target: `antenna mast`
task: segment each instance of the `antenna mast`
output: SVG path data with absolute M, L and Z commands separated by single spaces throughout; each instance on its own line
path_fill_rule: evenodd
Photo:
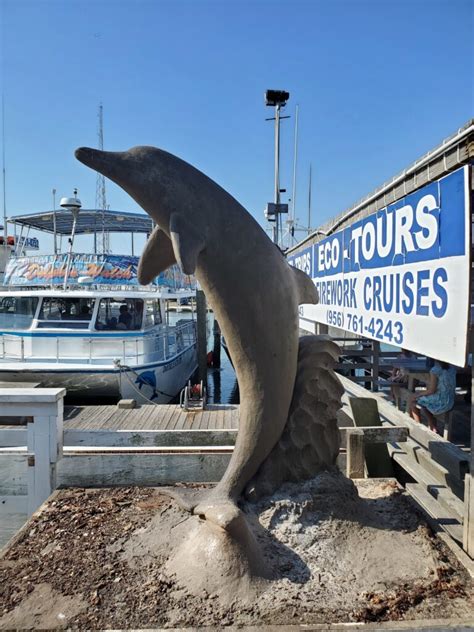
M 289 246 L 292 245 L 294 238 L 294 232 L 296 220 L 296 183 L 297 163 L 298 141 L 298 127 L 299 105 L 297 103 L 296 108 L 294 134 L 294 149 L 293 172 L 292 197 L 291 214 L 288 220 L 287 219 L 289 238 Z
M 97 172 L 96 189 L 96 195 L 95 206 L 98 211 L 101 211 L 101 233 L 95 237 L 96 246 L 95 251 L 104 254 L 110 253 L 109 233 L 105 229 L 105 211 L 107 210 L 105 176 Z M 103 106 L 101 102 L 99 106 L 98 117 L 98 147 L 102 152 L 104 148 L 103 133 Z M 97 237 L 99 237 L 98 244 L 97 241 Z

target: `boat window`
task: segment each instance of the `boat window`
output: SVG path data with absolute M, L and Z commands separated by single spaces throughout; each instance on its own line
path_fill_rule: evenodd
M 0 330 L 28 329 L 31 325 L 36 312 L 39 299 L 38 297 L 22 297 L 4 296 L 0 298 Z
M 100 330 L 138 330 L 142 328 L 143 312 L 143 299 L 127 299 L 101 298 L 97 318 L 95 325 L 95 329 Z
M 145 324 L 145 328 L 152 327 L 161 324 L 162 321 L 161 316 L 160 304 L 158 299 L 154 299 L 152 300 L 147 300 L 146 303 Z
M 57 328 L 80 329 L 88 329 L 94 307 L 95 299 L 83 297 L 72 298 L 52 297 L 44 297 L 38 319 L 38 328 Z

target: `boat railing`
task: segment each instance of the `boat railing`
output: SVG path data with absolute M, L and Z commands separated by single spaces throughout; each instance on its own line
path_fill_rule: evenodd
M 170 360 L 196 343 L 196 329 L 194 320 L 173 326 L 164 326 L 159 332 L 153 331 L 140 336 L 119 337 L 115 335 L 100 334 L 92 336 L 87 334 L 70 336 L 61 334 L 35 332 L 34 336 L 18 334 L 2 334 L 0 352 L 3 360 L 33 363 L 46 362 L 92 364 L 108 364 L 118 360 L 123 365 L 136 365 Z

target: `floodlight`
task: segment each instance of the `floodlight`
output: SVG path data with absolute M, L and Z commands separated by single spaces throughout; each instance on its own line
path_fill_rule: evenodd
M 284 106 L 288 100 L 290 96 L 289 92 L 284 91 L 280 90 L 267 90 L 265 93 L 265 102 L 267 106 L 278 106 L 276 105 Z

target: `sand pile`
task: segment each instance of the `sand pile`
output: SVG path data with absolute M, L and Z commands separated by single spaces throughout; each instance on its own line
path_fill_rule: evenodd
M 286 486 L 276 494 L 256 504 L 242 506 L 261 549 L 271 580 L 255 585 L 252 599 L 201 590 L 191 594 L 169 572 L 167 563 L 200 519 L 188 516 L 157 489 L 67 490 L 60 492 L 44 513 L 34 520 L 4 556 L 0 568 L 0 628 L 74 626 L 91 629 L 201 626 L 234 624 L 244 625 L 306 623 L 399 619 L 466 618 L 473 611 L 468 599 L 471 585 L 466 574 L 431 533 L 395 482 L 362 481 L 356 486 L 338 472 L 325 473 L 303 484 Z

